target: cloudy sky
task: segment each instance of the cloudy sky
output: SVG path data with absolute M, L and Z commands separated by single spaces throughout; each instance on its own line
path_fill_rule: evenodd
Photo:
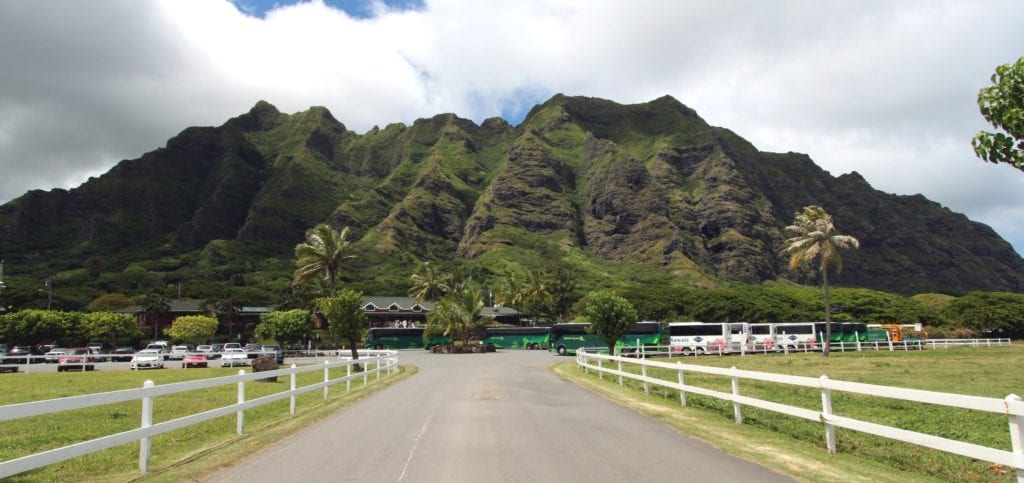
M 764 151 L 803 151 L 834 175 L 857 170 L 877 189 L 898 194 L 920 194 L 993 227 L 1024 254 L 1024 173 L 1007 166 L 983 163 L 972 154 L 969 139 L 986 125 L 976 106 L 977 89 L 986 86 L 995 67 L 1024 56 L 1024 1 L 679 1 L 521 0 L 495 3 L 475 0 L 377 1 L 133 0 L 3 0 L 0 11 L 0 204 L 33 189 L 70 188 L 121 161 L 157 148 L 188 125 L 218 125 L 264 99 L 288 113 L 323 104 L 349 128 L 362 133 L 373 126 L 449 112 L 478 121 L 497 115 L 517 124 L 529 108 L 557 93 L 602 97 L 623 103 L 644 102 L 668 93 L 694 109 L 710 123 L 732 129 Z

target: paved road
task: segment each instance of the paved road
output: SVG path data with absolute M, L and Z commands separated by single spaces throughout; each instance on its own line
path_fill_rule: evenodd
M 544 482 L 587 481 L 793 481 L 759 466 L 718 452 L 705 444 L 683 436 L 659 422 L 619 406 L 559 378 L 545 369 L 556 358 L 541 351 L 510 351 L 481 355 L 435 355 L 420 351 L 402 351 L 401 360 L 421 367 L 419 374 L 374 395 L 230 468 L 211 476 L 208 481 L 240 482 L 285 481 L 347 481 L 436 482 L 521 481 Z

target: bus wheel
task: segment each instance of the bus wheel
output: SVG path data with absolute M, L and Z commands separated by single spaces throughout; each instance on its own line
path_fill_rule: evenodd
M 564 356 L 568 353 L 567 352 L 564 346 L 559 346 L 557 349 L 557 351 L 558 355 L 563 356 Z
M 683 347 L 681 351 L 681 353 L 685 356 L 689 356 L 693 354 L 693 349 L 689 347 Z

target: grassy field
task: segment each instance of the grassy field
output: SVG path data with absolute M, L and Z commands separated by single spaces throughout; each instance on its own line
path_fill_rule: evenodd
M 829 359 L 817 354 L 766 355 L 686 358 L 687 363 L 815 377 L 825 375 L 832 379 L 1000 398 L 1012 393 L 1024 395 L 1024 346 L 997 348 L 891 352 L 834 353 Z M 849 417 L 1007 450 L 1011 449 L 1007 416 L 888 399 L 833 392 L 834 413 Z M 837 434 L 839 455 L 854 455 L 870 465 L 880 464 L 895 471 L 948 481 L 1013 481 L 1016 473 L 1011 469 L 839 428 Z M 781 451 L 804 455 L 810 447 L 821 453 L 825 462 L 834 459 L 825 451 L 822 424 L 748 407 L 744 409 L 743 431 L 756 430 L 758 439 L 746 442 L 752 445 L 760 444 L 763 435 L 784 436 Z M 667 402 L 670 410 L 692 418 L 690 423 L 679 426 L 682 431 L 706 438 L 709 432 L 738 431 L 739 425 L 716 425 L 713 430 L 693 421 L 732 422 L 732 403 L 696 395 L 688 395 L 688 408 L 679 408 L 677 391 L 652 386 L 652 397 Z M 740 393 L 752 397 L 817 410 L 821 407 L 820 390 L 741 380 Z M 728 392 L 732 390 L 728 378 L 690 373 L 685 376 L 687 384 Z M 615 378 L 606 377 L 604 381 L 588 382 L 591 387 L 611 395 L 618 386 Z M 675 371 L 649 370 L 649 375 L 671 381 L 676 381 Z M 789 463 L 776 461 L 778 469 L 798 477 L 806 477 L 801 471 L 794 472 Z M 633 394 L 640 390 L 640 384 L 627 381 L 627 386 Z M 626 365 L 623 369 L 639 373 L 638 365 Z M 744 456 L 771 464 L 744 450 Z M 819 475 L 810 480 L 832 480 L 827 476 Z M 886 480 L 894 481 L 907 479 L 902 476 Z M 596 381 L 595 375 L 584 377 Z
M 235 417 L 224 417 L 153 437 L 149 479 L 178 481 L 228 465 L 260 448 L 328 415 L 333 411 L 415 373 L 415 367 L 401 366 L 398 377 L 383 377 L 379 382 L 371 375 L 365 389 L 361 380 L 353 380 L 351 393 L 346 394 L 344 382 L 331 387 L 329 399 L 325 402 L 319 389 L 297 397 L 296 416 L 289 416 L 288 399 L 264 405 L 246 412 L 245 435 L 235 435 Z M 139 427 L 142 403 L 133 401 L 67 412 L 0 422 L 0 460 L 7 460 Z M 157 385 L 238 374 L 238 368 L 33 374 L 13 374 L 0 377 L 0 405 L 141 387 L 145 379 L 152 379 Z M 126 481 L 138 478 L 138 443 L 116 447 L 12 477 L 11 481 Z M 165 421 L 236 403 L 237 385 L 231 384 L 226 386 L 159 397 L 154 400 L 154 423 Z M 274 382 L 246 382 L 246 398 L 251 399 L 288 390 L 290 380 L 286 377 Z M 298 376 L 297 385 L 301 386 L 323 381 L 323 371 L 312 371 Z M 345 368 L 331 369 L 331 379 L 345 376 Z

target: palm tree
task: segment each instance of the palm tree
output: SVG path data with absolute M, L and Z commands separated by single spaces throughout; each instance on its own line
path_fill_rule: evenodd
M 462 341 L 464 347 L 468 345 L 470 338 L 475 330 L 480 327 L 481 319 L 479 313 L 483 306 L 482 294 L 475 290 L 467 290 L 460 293 L 446 296 L 439 301 L 428 314 L 427 326 L 424 337 L 431 337 L 439 334 L 453 337 L 453 339 Z
M 558 321 L 563 321 L 569 318 L 570 312 L 570 300 L 577 283 L 577 279 L 576 274 L 565 267 L 559 267 L 550 276 L 551 280 L 549 284 L 549 293 L 552 298 L 554 316 Z
M 347 239 L 348 228 L 337 231 L 329 225 L 324 223 L 316 226 L 306 233 L 306 241 L 295 246 L 296 259 L 295 263 L 297 267 L 294 273 L 294 284 L 303 285 L 317 279 L 324 281 L 330 293 L 334 293 L 336 281 L 340 274 L 343 261 L 355 257 L 347 254 L 349 243 Z
M 439 299 L 445 295 L 448 283 L 449 277 L 439 273 L 436 268 L 429 261 L 423 263 L 418 266 L 414 274 L 410 277 L 412 285 L 408 292 L 409 296 L 413 297 L 418 304 L 425 300 L 431 302 Z
M 794 224 L 784 229 L 796 236 L 785 240 L 786 246 L 785 251 L 790 255 L 789 268 L 794 271 L 802 264 L 811 262 L 820 257 L 821 261 L 819 267 L 823 277 L 826 334 L 823 344 L 823 356 L 828 357 L 831 337 L 831 312 L 828 275 L 829 266 L 834 265 L 838 274 L 842 268 L 842 260 L 838 249 L 859 248 L 859 242 L 855 237 L 839 234 L 833 223 L 831 216 L 822 208 L 812 204 L 796 214 Z
M 170 304 L 160 293 L 154 292 L 145 298 L 141 307 L 145 318 L 148 323 L 150 317 L 158 317 L 170 312 Z M 159 337 L 159 317 L 154 323 L 154 340 Z
M 238 315 L 239 311 L 232 297 L 228 296 L 223 298 L 215 299 L 204 302 L 204 309 L 213 317 L 217 319 L 221 323 L 227 326 L 229 340 L 233 334 L 232 326 L 234 318 Z

